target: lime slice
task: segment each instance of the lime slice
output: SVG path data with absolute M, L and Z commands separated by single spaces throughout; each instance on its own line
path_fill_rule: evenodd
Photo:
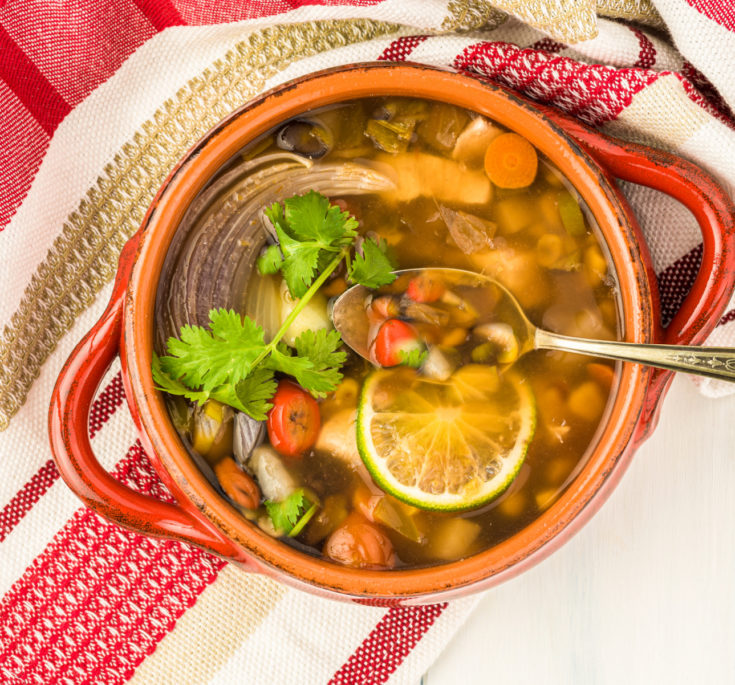
M 414 370 L 405 367 L 377 370 L 370 375 L 364 384 L 358 409 L 357 426 L 358 447 L 361 457 L 377 484 L 399 500 L 424 509 L 451 511 L 475 508 L 499 495 L 509 486 L 521 467 L 534 432 L 536 419 L 534 395 L 527 382 L 510 372 L 499 377 L 495 368 L 476 363 L 458 369 L 448 381 L 439 382 L 423 378 Z

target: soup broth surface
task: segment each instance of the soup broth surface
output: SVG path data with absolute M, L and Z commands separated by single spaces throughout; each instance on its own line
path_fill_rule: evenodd
M 353 192 L 342 182 L 318 190 L 358 220 L 360 235 L 383 239 L 398 269 L 450 267 L 488 274 L 511 291 L 535 325 L 566 335 L 614 340 L 619 334 L 614 275 L 593 218 L 576 191 L 549 160 L 536 150 L 537 171 L 524 187 L 503 187 L 516 181 L 493 182 L 486 168 L 487 148 L 507 130 L 482 116 L 450 105 L 409 98 L 381 97 L 349 102 L 303 115 L 254 141 L 221 171 L 219 180 L 255 162 L 273 157 L 275 165 L 286 147 L 291 154 L 311 157 L 310 170 L 315 176 L 329 165 L 360 164 L 393 180 L 394 187 L 378 192 Z M 449 319 L 438 324 L 414 322 L 423 342 L 442 351 L 460 368 L 472 364 L 495 368 L 501 378 L 510 372 L 531 388 L 536 413 L 534 430 L 523 464 L 507 490 L 478 509 L 450 512 L 424 510 L 398 500 L 377 486 L 359 459 L 354 415 L 366 380 L 377 367 L 349 350 L 339 389 L 319 401 L 320 431 L 314 445 L 296 459 L 278 455 L 279 466 L 318 503 L 311 518 L 295 536 L 281 536 L 283 541 L 307 553 L 354 566 L 372 566 L 330 551 L 330 540 L 344 523 L 357 520 L 375 527 L 391 542 L 390 563 L 371 564 L 377 568 L 421 567 L 452 561 L 483 551 L 514 535 L 554 504 L 584 464 L 616 383 L 615 366 L 609 361 L 559 352 L 531 351 L 505 363 L 497 346 L 478 340 L 472 325 Z M 210 402 L 202 408 L 178 398 L 168 397 L 172 417 L 185 443 L 212 482 L 251 523 L 277 535 L 262 500 L 247 508 L 230 495 L 224 461 L 233 458 L 234 412 Z M 279 324 L 278 303 L 284 289 L 280 275 L 264 276 L 251 267 L 232 284 L 239 311 L 267 328 L 269 317 Z M 340 268 L 323 285 L 318 299 L 323 307 L 348 286 Z M 407 295 L 396 286 L 397 308 Z M 402 367 L 401 374 L 421 375 L 423 371 Z M 483 317 L 482 300 L 471 305 Z M 257 469 L 239 464 L 237 468 L 257 474 Z M 284 200 L 275 188 L 275 200 Z

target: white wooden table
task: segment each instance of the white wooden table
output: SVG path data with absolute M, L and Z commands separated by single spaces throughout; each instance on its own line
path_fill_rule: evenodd
M 532 570 L 488 592 L 470 618 L 423 678 L 424 685 L 524 684 L 567 685 L 687 683 L 708 684 L 735 683 L 735 397 L 713 400 L 702 397 L 688 378 L 677 378 L 664 404 L 660 424 L 652 437 L 638 452 L 615 492 L 591 521 L 571 541 Z

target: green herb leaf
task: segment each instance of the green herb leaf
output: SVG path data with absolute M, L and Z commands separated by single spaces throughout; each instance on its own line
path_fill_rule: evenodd
M 303 195 L 288 198 L 282 206 L 276 202 L 264 211 L 274 226 L 283 258 L 279 264 L 274 253 L 268 251 L 262 256 L 264 273 L 276 273 L 270 269 L 280 268 L 293 298 L 301 298 L 313 282 L 316 274 L 337 251 L 351 244 L 356 235 L 357 222 L 348 212 L 342 212 L 336 205 L 330 205 L 328 198 L 314 191 L 310 191 Z
M 402 365 L 408 366 L 414 368 L 418 368 L 422 365 L 428 354 L 427 350 L 419 348 L 414 348 L 408 351 L 404 350 L 399 350 L 399 358 Z
M 297 351 L 297 356 L 293 356 L 290 347 L 280 344 L 272 352 L 266 364 L 271 369 L 293 376 L 301 386 L 307 390 L 315 397 L 322 397 L 335 390 L 342 376 L 338 368 L 326 365 L 324 361 L 318 359 L 317 365 L 307 356 L 303 356 Z
M 349 270 L 349 277 L 351 281 L 369 288 L 376 288 L 394 281 L 397 276 L 392 272 L 394 268 L 386 254 L 386 245 L 384 241 L 377 242 L 370 237 L 362 243 L 363 254 L 356 253 Z
M 248 376 L 236 384 L 234 389 L 237 400 L 241 403 L 243 410 L 254 419 L 259 421 L 266 420 L 268 411 L 273 407 L 269 401 L 275 393 L 277 384 L 272 370 L 259 366 Z
M 265 275 L 277 273 L 281 268 L 283 261 L 283 256 L 280 249 L 277 245 L 270 245 L 257 261 L 257 267 L 260 273 Z
M 266 500 L 265 505 L 269 516 L 275 528 L 284 534 L 288 534 L 292 532 L 307 508 L 313 508 L 314 505 L 309 501 L 303 489 L 299 488 L 293 492 L 283 501 L 277 502 Z
M 172 377 L 180 380 L 188 386 L 211 392 L 216 386 L 228 383 L 234 384 L 246 377 L 251 370 L 252 364 L 265 348 L 264 330 L 248 317 L 243 318 L 233 310 L 210 310 L 210 331 L 200 326 L 185 326 L 181 328 L 180 339 L 172 338 L 168 340 L 168 356 L 160 358 L 162 369 Z
M 324 247 L 349 245 L 356 236 L 357 221 L 347 212 L 342 212 L 338 206 L 331 205 L 328 198 L 312 190 L 301 196 L 295 196 L 285 200 L 285 218 L 292 236 L 301 241 L 315 241 Z

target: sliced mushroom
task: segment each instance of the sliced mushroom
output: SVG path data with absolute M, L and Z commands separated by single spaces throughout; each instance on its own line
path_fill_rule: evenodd
M 479 336 L 486 339 L 495 346 L 496 352 L 496 358 L 499 364 L 508 364 L 513 362 L 519 357 L 519 344 L 511 326 L 505 323 L 496 322 L 483 324 L 474 328 L 474 333 Z
M 245 468 L 253 449 L 262 443 L 265 435 L 265 422 L 256 420 L 244 413 L 237 412 L 235 416 L 233 439 L 233 449 L 234 455 L 238 463 Z
M 276 136 L 276 145 L 283 150 L 291 151 L 310 159 L 319 159 L 327 154 L 333 148 L 333 137 L 330 131 L 317 122 L 304 119 L 296 119 L 284 125 L 278 132 Z
M 452 374 L 457 366 L 454 360 L 438 346 L 430 346 L 427 356 L 421 367 L 421 371 L 427 378 L 440 381 L 446 381 Z
M 300 486 L 286 467 L 280 455 L 271 447 L 267 445 L 262 445 L 254 448 L 246 466 L 256 478 L 265 499 L 276 501 L 283 501 Z

